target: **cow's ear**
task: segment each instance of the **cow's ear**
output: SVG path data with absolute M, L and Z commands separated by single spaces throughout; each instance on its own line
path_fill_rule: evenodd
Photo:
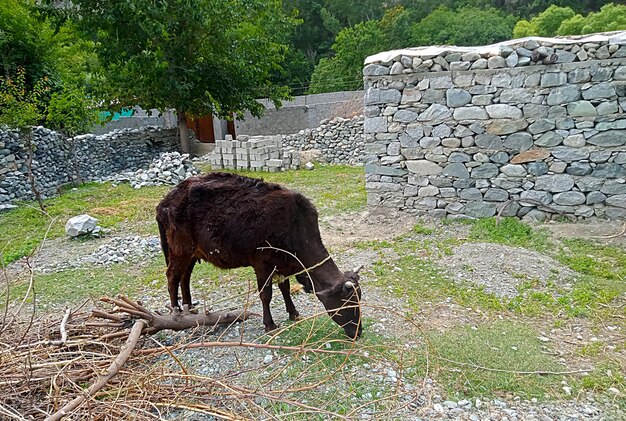
M 348 296 L 352 295 L 359 286 L 358 282 L 352 281 L 353 280 L 349 280 L 345 282 L 344 282 L 342 287 L 342 291 L 344 296 Z

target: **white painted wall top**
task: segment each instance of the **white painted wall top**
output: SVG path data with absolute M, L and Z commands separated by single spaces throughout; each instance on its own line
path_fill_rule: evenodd
M 626 31 L 614 31 L 616 32 L 599 33 L 586 36 L 553 37 L 528 37 L 509 40 L 498 43 L 485 46 L 464 47 L 454 46 L 430 46 L 402 49 L 394 50 L 383 52 L 370 56 L 365 59 L 365 64 L 394 62 L 394 58 L 401 56 L 416 57 L 435 57 L 444 52 L 475 52 L 485 56 L 490 56 L 499 55 L 500 51 L 502 47 L 518 45 L 522 44 L 529 40 L 534 40 L 542 44 L 551 43 L 557 45 L 609 42 L 607 44 L 626 45 Z

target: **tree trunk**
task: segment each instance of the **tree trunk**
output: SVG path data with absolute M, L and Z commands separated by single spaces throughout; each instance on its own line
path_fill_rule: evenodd
M 181 111 L 177 111 L 177 119 L 181 150 L 184 153 L 190 153 L 190 146 L 189 135 L 187 125 L 187 121 L 185 113 Z
M 32 128 L 30 131 L 24 134 L 26 138 L 27 154 L 27 166 L 28 174 L 27 174 L 31 189 L 40 208 L 44 212 L 46 211 L 46 207 L 41 196 L 41 194 L 36 185 L 35 176 L 33 170 L 33 163 L 34 149 L 32 141 Z

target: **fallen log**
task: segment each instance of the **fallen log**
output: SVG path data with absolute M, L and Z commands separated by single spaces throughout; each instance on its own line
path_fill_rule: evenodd
M 246 310 L 229 312 L 191 313 L 187 307 L 182 312 L 174 311 L 169 314 L 165 315 L 150 311 L 140 304 L 120 295 L 117 299 L 106 297 L 101 298 L 102 301 L 116 306 L 112 313 L 99 310 L 93 310 L 91 315 L 107 321 L 86 323 L 91 327 L 109 327 L 117 329 L 128 327 L 136 320 L 142 320 L 146 323 L 141 334 L 153 334 L 163 330 L 170 330 L 179 331 L 203 326 L 212 328 L 221 324 L 230 324 L 238 321 L 242 321 L 254 315 L 259 315 Z M 113 313 L 125 313 L 123 316 Z

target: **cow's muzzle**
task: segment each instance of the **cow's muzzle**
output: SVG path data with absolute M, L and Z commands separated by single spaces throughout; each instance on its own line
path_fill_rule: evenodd
M 346 335 L 352 339 L 356 339 L 360 337 L 362 333 L 362 328 L 360 324 L 357 327 L 354 323 L 350 323 L 344 326 L 344 328 Z

